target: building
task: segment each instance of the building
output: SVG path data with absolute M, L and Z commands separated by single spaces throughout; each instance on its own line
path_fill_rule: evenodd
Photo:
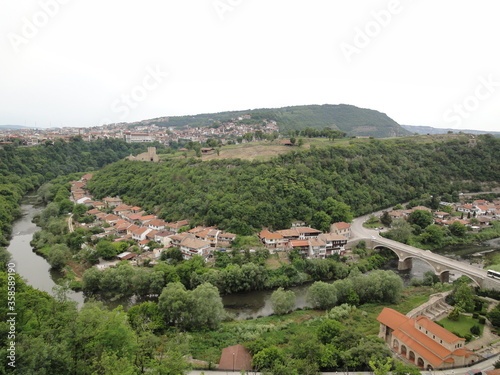
M 124 136 L 124 140 L 128 143 L 138 143 L 149 142 L 153 142 L 154 140 L 151 134 L 147 133 L 133 133 L 129 131 L 123 132 Z
M 187 260 L 191 259 L 193 256 L 198 255 L 206 258 L 210 254 L 211 244 L 208 242 L 194 238 L 192 238 L 192 235 L 187 235 L 180 243 L 180 249 L 182 253 L 184 259 Z
M 330 233 L 335 234 L 342 235 L 346 237 L 346 238 L 350 238 L 351 236 L 351 225 L 348 223 L 342 222 L 332 223 L 330 230 Z
M 148 151 L 144 153 L 139 154 L 136 156 L 130 155 L 130 156 L 126 158 L 131 161 L 140 161 L 157 162 L 159 161 L 159 157 L 156 152 L 156 147 L 148 147 Z
M 244 370 L 248 371 L 252 370 L 252 357 L 250 353 L 246 348 L 241 345 L 235 345 L 233 346 L 224 348 L 218 365 L 219 370 L 230 371 L 239 371 Z
M 283 246 L 283 236 L 279 233 L 274 233 L 267 231 L 269 230 L 264 230 L 259 233 L 259 237 L 261 240 L 266 246 L 267 247 L 271 248 L 275 248 Z
M 465 348 L 465 339 L 458 337 L 437 324 L 425 316 L 419 316 L 414 319 L 406 316 L 390 308 L 384 308 L 377 319 L 380 323 L 379 337 L 385 340 L 391 349 L 406 359 L 420 368 L 429 371 L 458 367 L 465 367 L 473 364 L 478 360 L 478 356 Z

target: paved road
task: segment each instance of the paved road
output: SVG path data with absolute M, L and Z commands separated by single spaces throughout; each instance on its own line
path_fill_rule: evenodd
M 450 268 L 459 272 L 464 273 L 470 276 L 474 276 L 480 279 L 487 279 L 498 283 L 500 289 L 500 282 L 487 277 L 486 271 L 475 266 L 464 263 L 439 255 L 427 250 L 420 249 L 400 243 L 396 241 L 390 240 L 380 236 L 379 232 L 375 230 L 363 227 L 363 224 L 371 215 L 380 216 L 383 211 L 379 211 L 372 214 L 367 215 L 354 219 L 351 227 L 352 237 L 349 242 L 360 240 L 358 239 L 372 240 L 374 244 L 389 247 L 395 250 L 399 250 L 424 260 L 441 264 L 447 268 Z

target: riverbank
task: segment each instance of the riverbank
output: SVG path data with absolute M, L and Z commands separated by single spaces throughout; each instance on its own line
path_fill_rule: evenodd
M 34 216 L 43 210 L 43 206 L 37 204 L 36 196 L 28 196 L 23 199 L 20 207 L 22 213 L 20 218 L 14 221 L 11 240 L 7 250 L 11 255 L 16 267 L 17 273 L 27 281 L 27 283 L 40 290 L 48 293 L 54 295 L 53 288 L 58 286 L 57 282 L 63 275 L 52 270 L 45 258 L 36 254 L 30 244 L 33 234 L 41 230 L 33 221 Z M 83 294 L 72 291 L 68 291 L 68 298 L 78 303 L 81 307 L 84 302 Z

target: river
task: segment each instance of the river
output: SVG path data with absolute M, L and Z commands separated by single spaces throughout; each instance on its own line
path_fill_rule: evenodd
M 34 252 L 30 244 L 34 233 L 40 230 L 32 221 L 35 214 L 41 211 L 43 207 L 36 204 L 36 196 L 26 196 L 21 205 L 22 217 L 14 222 L 12 232 L 12 238 L 7 249 L 16 265 L 16 271 L 22 277 L 32 286 L 40 290 L 53 294 L 52 288 L 57 285 L 56 282 L 61 277 L 60 273 L 53 271 L 48 263 L 45 259 Z M 79 292 L 68 291 L 68 297 L 76 302 L 81 306 L 84 301 L 83 294 Z
M 41 229 L 32 222 L 34 215 L 42 210 L 43 206 L 36 205 L 36 196 L 26 196 L 23 201 L 21 207 L 23 216 L 14 222 L 12 239 L 8 248 L 16 264 L 17 272 L 32 286 L 40 290 L 53 294 L 52 288 L 57 285 L 57 281 L 61 278 L 61 274 L 53 271 L 47 261 L 32 250 L 30 242 L 34 233 Z M 264 291 L 257 291 L 241 294 L 223 295 L 222 300 L 227 311 L 234 315 L 235 319 L 249 319 L 272 314 L 270 298 L 273 291 L 268 290 Z M 484 245 L 472 245 L 456 246 L 451 249 L 440 249 L 435 252 L 464 262 L 483 262 L 483 257 L 473 256 L 476 254 L 486 252 L 485 256 L 492 256 L 500 251 L 500 239 L 486 241 Z M 428 264 L 418 259 L 413 259 L 413 266 L 411 270 L 401 271 L 397 270 L 398 261 L 395 259 L 388 262 L 383 269 L 392 270 L 402 277 L 405 285 L 409 285 L 412 278 L 422 279 L 425 272 L 432 270 Z M 296 293 L 296 308 L 302 308 L 307 306 L 306 299 L 307 290 L 310 284 L 289 288 Z M 120 304 L 127 308 L 134 304 L 135 298 L 129 298 L 116 301 L 105 301 L 106 306 L 112 308 Z M 85 300 L 83 292 L 68 291 L 68 297 L 77 302 L 81 308 Z M 451 274 L 450 279 L 451 281 L 460 276 Z

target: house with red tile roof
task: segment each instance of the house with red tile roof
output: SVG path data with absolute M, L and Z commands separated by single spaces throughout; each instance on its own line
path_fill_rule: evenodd
M 351 224 L 344 222 L 336 222 L 338 223 L 333 223 L 330 228 L 330 233 L 335 234 L 342 235 L 348 238 L 352 237 L 351 236 Z
M 318 238 L 325 242 L 326 246 L 326 256 L 336 254 L 340 254 L 344 253 L 345 249 L 345 244 L 346 246 L 348 240 L 345 236 L 337 234 L 331 233 L 327 233 L 321 234 Z
M 420 316 L 414 319 L 406 316 L 390 308 L 384 308 L 377 318 L 380 324 L 379 337 L 385 340 L 391 349 L 403 357 L 423 370 L 430 371 L 458 367 L 466 367 L 476 362 L 479 358 L 477 355 L 465 348 L 465 339 L 459 337 L 448 331 L 425 316 Z
M 107 197 L 103 199 L 103 202 L 106 203 L 108 207 L 115 207 L 120 205 L 124 203 L 123 202 L 120 198 L 116 197 Z
M 121 204 L 117 206 L 112 210 L 114 214 L 118 215 L 124 212 L 129 212 L 131 211 L 131 207 L 125 204 Z
M 236 234 L 224 232 L 223 233 L 219 233 L 218 238 L 218 239 L 220 242 L 231 243 L 235 240 L 236 236 Z
M 299 239 L 306 239 L 313 238 L 317 238 L 322 232 L 316 229 L 315 229 L 308 227 L 295 227 L 295 229 L 299 234 Z
M 166 224 L 166 229 L 172 232 L 176 233 L 180 230 L 179 229 L 190 224 L 188 220 L 181 220 L 181 221 L 169 223 Z
M 164 220 L 158 219 L 154 219 L 150 221 L 147 224 L 149 228 L 154 229 L 158 231 L 164 230 L 166 225 L 166 223 Z
M 298 240 L 300 236 L 299 232 L 295 229 L 297 228 L 291 228 L 293 229 L 278 230 L 277 233 L 281 235 L 285 241 L 296 240 Z
M 207 257 L 210 253 L 211 244 L 208 242 L 193 237 L 195 236 L 188 234 L 180 243 L 180 249 L 182 252 L 183 258 L 187 260 L 192 258 L 193 256 L 198 255 L 203 257 Z
M 261 240 L 267 247 L 274 248 L 278 247 L 283 245 L 284 239 L 283 240 L 283 235 L 279 233 L 273 233 L 267 230 L 263 230 L 259 233 L 259 237 Z

